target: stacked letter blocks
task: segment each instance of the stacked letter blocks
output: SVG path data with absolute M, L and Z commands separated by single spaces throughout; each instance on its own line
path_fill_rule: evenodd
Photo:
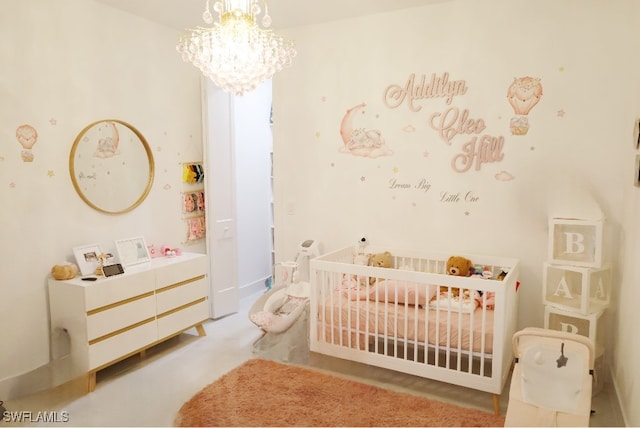
M 590 221 L 574 219 L 552 218 L 549 223 L 549 261 L 543 264 L 543 302 L 545 306 L 545 328 L 578 334 L 590 338 L 596 350 L 596 366 L 602 365 L 604 349 L 601 318 L 610 301 L 611 287 L 611 269 L 608 263 L 603 262 L 603 220 Z M 594 394 L 597 386 L 601 386 L 597 382 L 594 386 Z

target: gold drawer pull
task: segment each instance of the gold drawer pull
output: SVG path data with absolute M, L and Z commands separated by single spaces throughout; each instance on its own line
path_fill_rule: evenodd
M 155 321 L 156 317 L 152 317 L 134 324 L 112 332 L 97 338 L 93 339 L 89 341 L 89 345 L 92 345 L 123 333 L 134 329 L 145 324 Z
M 205 274 L 185 280 L 181 281 L 177 283 L 166 286 L 157 290 L 156 292 L 159 293 L 167 291 L 171 289 L 175 288 L 194 282 L 198 281 L 205 278 Z
M 207 299 L 208 298 L 204 297 L 194 301 L 186 304 L 175 308 L 158 315 L 157 317 L 160 318 L 167 316 L 180 311 L 191 306 L 198 304 L 207 300 Z
M 120 306 L 128 303 L 148 297 L 153 296 L 155 292 L 152 291 L 136 296 L 104 306 L 87 311 L 88 316 Z

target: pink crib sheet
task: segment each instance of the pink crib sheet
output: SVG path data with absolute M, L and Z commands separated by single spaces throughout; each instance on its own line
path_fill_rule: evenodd
M 407 303 L 391 303 L 373 300 L 353 300 L 345 296 L 342 291 L 334 291 L 320 305 L 318 317 L 318 334 L 321 341 L 348 346 L 363 347 L 363 343 L 376 337 L 395 338 L 411 341 L 416 341 L 420 344 L 427 343 L 457 351 L 467 352 L 471 350 L 477 353 L 492 354 L 493 344 L 494 311 L 480 307 L 471 313 L 448 310 L 442 307 L 440 309 L 411 305 Z

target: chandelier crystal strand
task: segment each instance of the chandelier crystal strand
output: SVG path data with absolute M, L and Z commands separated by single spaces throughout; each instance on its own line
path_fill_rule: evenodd
M 218 15 L 218 20 L 211 28 L 199 27 L 189 30 L 190 34 L 182 35 L 176 48 L 184 61 L 189 61 L 218 86 L 229 92 L 239 95 L 252 91 L 266 80 L 270 79 L 275 73 L 290 65 L 296 54 L 295 46 L 293 42 L 268 30 L 271 23 L 271 18 L 265 1 L 265 12 L 262 18 L 262 29 L 258 24 L 257 17 L 262 11 L 258 0 L 224 0 L 215 2 L 213 9 Z M 202 19 L 209 24 L 213 21 L 208 0 Z

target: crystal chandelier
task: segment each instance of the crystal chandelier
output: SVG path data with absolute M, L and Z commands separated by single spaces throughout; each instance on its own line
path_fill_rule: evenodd
M 176 48 L 184 61 L 190 61 L 218 86 L 231 93 L 242 95 L 253 90 L 284 67 L 289 66 L 296 53 L 293 42 L 275 34 L 270 30 L 271 20 L 265 0 L 263 0 L 265 10 L 262 19 L 262 29 L 257 23 L 257 17 L 262 11 L 258 0 L 223 0 L 214 2 L 213 10 L 219 14 L 218 22 L 209 28 L 199 27 L 189 30 L 190 34 L 182 35 Z M 206 1 L 206 9 L 202 16 L 205 23 L 212 24 L 214 20 L 209 8 L 210 0 Z

